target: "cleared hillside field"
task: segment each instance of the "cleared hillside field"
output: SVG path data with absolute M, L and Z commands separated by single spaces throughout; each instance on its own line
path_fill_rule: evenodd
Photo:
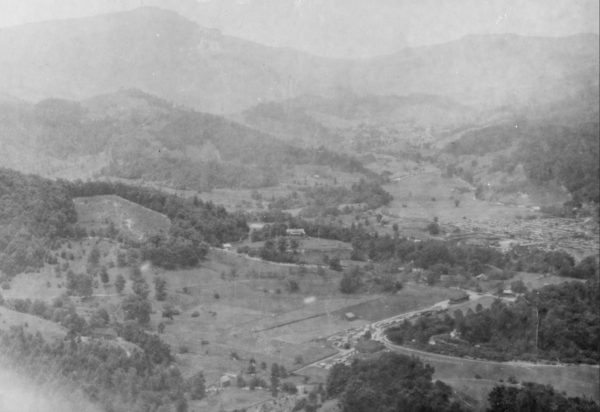
M 14 326 L 24 326 L 26 331 L 30 333 L 35 333 L 39 332 L 45 338 L 51 340 L 55 338 L 60 339 L 64 338 L 67 332 L 67 330 L 58 324 L 32 315 L 14 311 L 0 305 L 0 330 L 8 330 Z
M 78 223 L 84 227 L 89 232 L 94 230 L 105 229 L 112 223 L 117 231 L 134 240 L 140 241 L 157 234 L 162 233 L 167 233 L 171 225 L 170 220 L 164 215 L 141 206 L 115 195 L 101 195 L 97 196 L 75 198 L 74 201 L 78 217 Z

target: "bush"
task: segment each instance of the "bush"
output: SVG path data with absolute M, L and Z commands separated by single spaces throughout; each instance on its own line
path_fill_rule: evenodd
M 349 271 L 345 273 L 340 281 L 340 285 L 339 287 L 341 292 L 347 294 L 351 294 L 356 292 L 360 288 L 361 282 L 360 278 L 361 274 L 360 269 L 356 266 Z
M 435 222 L 431 222 L 426 228 L 430 235 L 436 235 L 440 234 L 440 228 L 439 224 Z

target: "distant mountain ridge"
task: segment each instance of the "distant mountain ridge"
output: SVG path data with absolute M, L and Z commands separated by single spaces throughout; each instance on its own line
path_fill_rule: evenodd
M 32 24 L 0 30 L 0 93 L 30 100 L 39 100 L 50 97 L 81 99 L 123 88 L 138 88 L 174 102 L 212 113 L 238 112 L 263 102 L 286 100 L 309 94 L 327 97 L 342 96 L 347 93 L 385 95 L 437 94 L 467 105 L 492 107 L 502 105 L 529 105 L 562 99 L 598 85 L 598 35 L 584 35 L 561 38 L 535 38 L 510 35 L 470 36 L 450 43 L 404 50 L 388 56 L 358 60 L 321 58 L 293 50 L 269 47 L 223 35 L 217 31 L 203 28 L 171 11 L 145 7 L 131 11 L 86 18 Z

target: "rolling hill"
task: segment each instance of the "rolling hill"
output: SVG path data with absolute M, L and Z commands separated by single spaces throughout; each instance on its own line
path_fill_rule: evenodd
M 152 95 L 133 89 L 77 101 L 52 98 L 35 104 L 9 102 L 3 103 L 3 132 L 0 139 L 4 150 L 0 154 L 0 165 L 25 172 L 72 179 L 103 176 L 145 180 L 176 188 L 187 188 L 203 191 L 215 188 L 256 188 L 277 184 L 282 168 L 296 164 L 326 165 L 338 170 L 367 174 L 371 173 L 352 157 L 322 149 L 300 148 L 281 141 L 270 135 L 216 115 L 203 113 L 176 106 Z

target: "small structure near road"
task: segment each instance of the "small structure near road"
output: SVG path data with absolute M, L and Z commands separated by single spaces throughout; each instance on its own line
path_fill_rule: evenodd
M 305 230 L 302 228 L 289 228 L 291 229 L 286 229 L 286 235 L 291 236 L 306 236 Z
M 468 301 L 469 299 L 469 295 L 466 293 L 464 293 L 460 295 L 460 296 L 449 299 L 449 303 L 452 304 L 456 304 Z
M 350 312 L 346 312 L 344 315 L 344 318 L 349 321 L 353 321 L 357 319 L 358 319 L 356 315 L 354 313 Z
M 225 373 L 219 380 L 219 384 L 221 388 L 230 387 L 233 381 L 236 377 L 235 375 L 230 373 Z

